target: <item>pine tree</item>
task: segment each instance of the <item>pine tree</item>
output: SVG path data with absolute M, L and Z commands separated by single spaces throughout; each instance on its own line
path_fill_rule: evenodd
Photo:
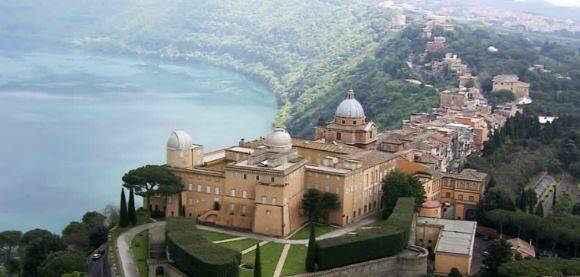
M 131 186 L 129 194 L 128 211 L 128 216 L 129 222 L 133 225 L 137 225 L 137 217 L 135 208 L 134 193 L 133 189 Z
M 260 247 L 259 243 L 257 243 L 256 248 L 254 267 L 254 277 L 260 277 L 262 276 L 261 264 L 260 251 Z
M 310 226 L 310 234 L 306 258 L 306 271 L 309 272 L 314 272 L 315 270 L 315 266 L 316 246 L 315 225 L 311 222 L 309 228 Z
M 126 200 L 124 190 L 123 188 L 121 194 L 120 208 L 120 212 L 119 227 L 127 227 L 129 224 L 129 220 L 128 216 Z

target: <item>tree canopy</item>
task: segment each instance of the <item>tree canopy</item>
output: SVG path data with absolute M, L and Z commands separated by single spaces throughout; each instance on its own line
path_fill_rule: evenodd
M 173 174 L 167 167 L 156 165 L 147 165 L 128 171 L 122 178 L 125 187 L 129 189 L 132 188 L 135 193 L 148 199 L 154 194 L 169 195 L 183 191 L 183 187 L 181 183 L 181 178 Z
M 397 202 L 400 197 L 411 197 L 415 198 L 415 211 L 419 211 L 423 203 L 426 199 L 425 190 L 419 179 L 413 176 L 398 170 L 394 170 L 385 176 L 382 181 L 383 203 L 383 218 L 385 219 L 389 217 L 393 210 Z

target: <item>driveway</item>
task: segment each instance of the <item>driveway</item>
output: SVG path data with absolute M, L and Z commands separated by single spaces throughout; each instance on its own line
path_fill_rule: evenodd
M 118 256 L 120 260 L 121 271 L 123 276 L 128 277 L 138 277 L 140 276 L 133 256 L 130 247 L 130 243 L 133 238 L 138 234 L 148 229 L 155 227 L 164 226 L 166 222 L 156 222 L 154 223 L 150 223 L 137 226 L 126 231 L 119 235 L 117 239 L 117 246 Z
M 483 251 L 487 250 L 491 243 L 490 241 L 486 241 L 478 237 L 475 238 L 474 246 L 474 250 L 472 259 L 471 270 L 471 275 L 474 275 L 480 271 L 482 265 L 485 258 L 482 254 Z

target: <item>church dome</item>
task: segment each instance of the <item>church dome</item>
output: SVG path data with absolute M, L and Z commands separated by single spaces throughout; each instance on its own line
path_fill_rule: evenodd
M 170 148 L 176 150 L 186 150 L 191 148 L 192 146 L 192 140 L 190 136 L 185 131 L 181 130 L 174 130 L 170 135 L 167 141 L 167 148 Z
M 265 141 L 265 145 L 273 149 L 287 149 L 287 150 L 291 149 L 292 145 L 292 140 L 290 134 L 283 128 L 274 128 L 274 129 L 271 133 L 266 136 Z
M 364 110 L 362 106 L 355 98 L 355 94 L 353 90 L 349 90 L 348 94 L 346 99 L 341 102 L 336 111 L 335 114 L 336 117 L 353 118 L 365 118 Z

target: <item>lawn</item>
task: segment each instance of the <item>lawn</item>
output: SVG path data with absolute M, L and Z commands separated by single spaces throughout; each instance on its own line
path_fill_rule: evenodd
M 260 246 L 262 271 L 262 276 L 273 276 L 275 270 L 284 246 L 284 244 L 274 243 L 271 242 L 261 247 Z M 242 264 L 254 264 L 255 260 L 255 250 L 242 256 Z M 250 277 L 253 276 L 253 270 L 240 269 L 240 276 L 242 277 L 246 276 Z
M 130 248 L 135 259 L 141 277 L 148 277 L 148 266 L 147 262 L 149 253 L 149 234 L 147 229 L 134 237 L 131 241 Z
M 198 228 L 197 231 L 201 234 L 207 239 L 211 241 L 217 241 L 234 238 L 237 236 L 234 236 L 226 234 L 204 230 Z
M 303 245 L 299 245 L 293 244 L 290 248 L 286 259 L 284 265 L 281 276 L 287 276 L 299 274 L 305 272 L 305 262 L 307 250 L 307 246 Z
M 236 250 L 241 252 L 242 251 L 258 243 L 259 241 L 260 240 L 250 239 L 244 239 L 242 240 L 241 240 L 229 242 L 218 244 L 218 245 L 232 249 Z
M 315 232 L 316 236 L 318 236 L 337 230 L 338 228 L 333 226 L 320 224 L 316 223 L 318 224 L 315 224 Z M 310 231 L 309 226 L 305 226 L 299 231 L 290 237 L 290 239 L 296 240 L 309 239 L 309 235 Z

